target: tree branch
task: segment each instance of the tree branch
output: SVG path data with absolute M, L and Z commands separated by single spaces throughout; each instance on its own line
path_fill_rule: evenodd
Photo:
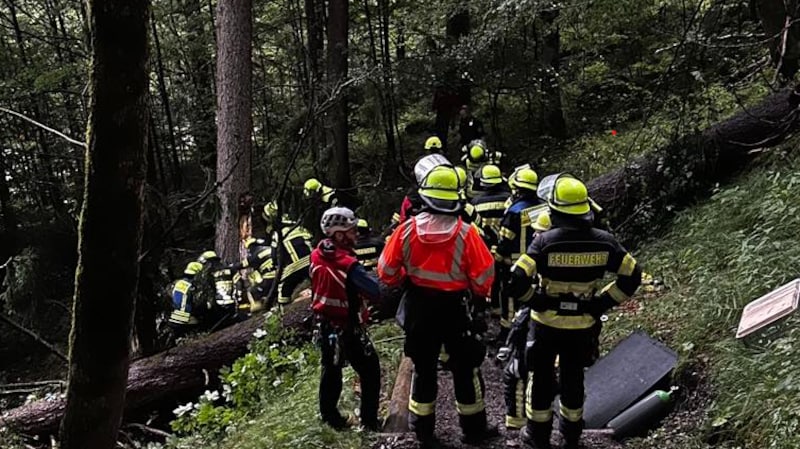
M 0 320 L 6 323 L 17 330 L 29 336 L 46 348 L 59 358 L 65 362 L 68 362 L 68 359 L 61 351 L 34 332 L 26 328 L 2 313 L 0 313 Z
M 2 107 L 0 107 L 0 111 L 13 115 L 29 122 L 35 125 L 64 139 L 68 142 L 75 145 L 79 146 L 84 149 L 86 148 L 85 142 L 81 142 L 70 137 L 33 119 L 15 111 Z

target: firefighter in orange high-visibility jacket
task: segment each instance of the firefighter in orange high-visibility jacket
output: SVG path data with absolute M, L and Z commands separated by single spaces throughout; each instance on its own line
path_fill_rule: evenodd
M 387 286 L 405 286 L 403 303 L 398 314 L 406 335 L 404 350 L 414 363 L 409 409 L 409 423 L 423 447 L 437 447 L 438 443 L 434 436 L 436 398 L 437 394 L 437 362 L 442 344 L 450 357 L 449 363 L 453 377 L 457 409 L 465 443 L 476 443 L 497 433 L 497 428 L 488 428 L 480 366 L 486 354 L 481 334 L 486 331 L 485 312 L 494 276 L 494 259 L 475 228 L 467 224 L 459 216 L 461 208 L 457 175 L 452 167 L 441 166 L 434 169 L 423 179 L 419 192 L 425 204 L 420 213 L 400 225 L 390 237 L 378 263 L 378 275 Z
M 577 449 L 583 427 L 584 369 L 597 344 L 595 323 L 609 309 L 625 301 L 634 294 L 641 282 L 641 270 L 636 261 L 610 233 L 593 227 L 594 220 L 586 187 L 581 181 L 572 177 L 563 177 L 556 180 L 548 199 L 552 229 L 535 237 L 525 254 L 512 266 L 511 281 L 507 292 L 513 297 L 528 301 L 531 308 L 531 319 L 525 358 L 529 373 L 527 415 L 528 421 L 521 434 L 522 440 L 538 449 L 549 448 L 553 414 L 553 402 L 556 391 L 554 364 L 559 357 L 560 404 L 558 408 L 561 432 L 567 449 Z M 616 273 L 616 280 L 602 287 L 605 272 Z M 531 277 L 539 275 L 539 286 L 532 292 Z
M 367 305 L 362 302 L 364 295 L 370 300 L 376 300 L 380 294 L 377 281 L 368 275 L 357 259 L 353 249 L 357 239 L 357 219 L 349 208 L 335 207 L 325 211 L 321 219 L 321 229 L 326 236 L 311 253 L 312 305 L 316 325 L 315 340 L 321 349 L 322 372 L 319 390 L 320 412 L 323 420 L 338 430 L 354 424 L 354 416 L 343 417 L 337 407 L 342 388 L 342 368 L 348 361 L 359 376 L 361 388 L 360 420 L 365 428 L 375 431 L 379 430 L 378 408 L 379 404 L 380 372 L 378 356 L 366 332 L 368 313 Z

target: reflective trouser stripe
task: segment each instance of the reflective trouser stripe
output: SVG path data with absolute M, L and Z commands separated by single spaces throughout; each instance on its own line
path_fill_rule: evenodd
M 526 425 L 527 421 L 525 417 L 520 417 L 506 416 L 505 424 L 507 428 L 519 429 Z
M 582 418 L 583 410 L 582 408 L 575 409 L 571 409 L 566 407 L 560 403 L 559 406 L 559 414 L 567 420 L 573 422 L 580 422 Z
M 474 391 L 475 402 L 470 404 L 460 402 L 456 401 L 456 407 L 458 414 L 465 416 L 475 415 L 485 410 L 485 403 L 483 397 L 478 368 L 474 368 L 472 372 L 472 383 Z
M 417 373 L 413 371 L 411 382 L 411 389 L 409 397 L 409 411 L 414 414 L 421 417 L 424 416 L 429 416 L 435 413 L 435 396 L 433 402 L 419 402 L 414 399 L 417 392 L 417 384 L 418 380 Z
M 528 400 L 526 404 L 526 414 L 528 419 L 534 422 L 538 422 L 542 423 L 550 421 L 552 418 L 552 409 L 549 408 L 545 410 L 534 410 L 532 404 L 532 397 L 534 377 L 533 373 L 529 373 L 526 396 Z
M 439 356 L 439 360 L 443 363 L 447 363 L 450 359 L 450 355 L 446 352 L 444 345 L 442 345 Z
M 433 414 L 435 410 L 435 402 L 427 403 L 420 403 L 410 398 L 409 403 L 409 411 L 419 416 L 428 416 Z

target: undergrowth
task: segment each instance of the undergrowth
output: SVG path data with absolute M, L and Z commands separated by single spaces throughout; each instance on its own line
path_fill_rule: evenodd
M 361 447 L 365 442 L 365 434 L 357 429 L 340 433 L 321 423 L 318 411 L 318 391 L 320 370 L 319 351 L 310 342 L 297 346 L 285 330 L 280 329 L 280 321 L 275 317 L 269 317 L 263 330 L 257 331 L 249 353 L 221 372 L 222 388 L 217 391 L 206 391 L 196 402 L 182 405 L 175 409 L 176 418 L 171 425 L 177 436 L 165 443 L 165 449 L 234 448 L 238 449 L 287 448 L 330 448 L 353 449 Z M 381 359 L 382 369 L 382 403 L 385 407 L 402 350 L 399 328 L 393 322 L 371 327 L 370 332 Z M 358 399 L 353 392 L 357 377 L 349 366 L 344 372 L 344 385 L 340 410 L 354 412 L 358 407 Z
M 795 316 L 776 328 L 785 330 L 759 344 L 748 344 L 734 338 L 743 307 L 751 301 L 797 277 L 800 264 L 800 196 L 800 157 L 776 154 L 765 166 L 746 175 L 735 185 L 719 189 L 706 203 L 680 214 L 668 234 L 638 251 L 637 258 L 645 263 L 645 269 L 664 281 L 668 288 L 664 294 L 645 296 L 634 309 L 616 314 L 603 331 L 606 344 L 616 341 L 635 329 L 641 329 L 666 342 L 680 354 L 680 370 L 692 366 L 709 366 L 708 379 L 712 389 L 713 402 L 701 415 L 700 424 L 682 437 L 679 445 L 664 433 L 655 431 L 646 439 L 630 442 L 630 448 L 672 447 L 767 448 L 800 447 L 800 364 L 800 318 Z

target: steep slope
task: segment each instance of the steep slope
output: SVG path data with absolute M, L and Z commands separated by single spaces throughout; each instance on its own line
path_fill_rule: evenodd
M 800 364 L 796 363 L 800 354 L 800 316 L 791 317 L 783 326 L 784 332 L 763 346 L 748 346 L 734 337 L 742 309 L 747 303 L 797 277 L 800 263 L 800 197 L 796 194 L 800 184 L 800 159 L 778 150 L 732 185 L 719 189 L 708 201 L 679 215 L 666 235 L 642 247 L 636 256 L 656 278 L 664 281 L 667 287 L 663 292 L 641 295 L 621 313 L 615 315 L 605 329 L 606 347 L 634 329 L 643 329 L 680 352 L 681 365 L 675 381 L 684 387 L 676 412 L 665 422 L 665 426 L 642 440 L 629 442 L 627 446 L 636 448 L 771 447 L 800 447 L 800 417 L 796 405 L 800 400 Z

